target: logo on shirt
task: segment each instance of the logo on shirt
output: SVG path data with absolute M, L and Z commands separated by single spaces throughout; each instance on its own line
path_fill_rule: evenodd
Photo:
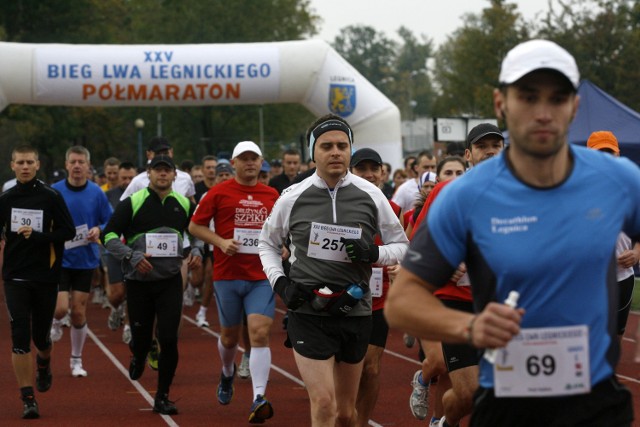
M 501 218 L 491 217 L 491 232 L 495 234 L 502 234 L 507 235 L 513 233 L 529 231 L 529 226 L 538 222 L 538 216 L 517 216 L 510 218 Z
M 236 208 L 234 220 L 235 227 L 247 227 L 256 226 L 261 227 L 266 220 L 269 214 L 267 207 L 262 207 L 258 209 L 246 208 Z

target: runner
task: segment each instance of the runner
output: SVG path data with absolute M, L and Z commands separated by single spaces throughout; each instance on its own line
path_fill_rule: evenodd
M 271 362 L 271 352 L 269 346 L 270 331 L 275 311 L 275 299 L 262 268 L 258 254 L 258 238 L 260 231 L 278 196 L 277 191 L 257 181 L 262 162 L 262 154 L 258 146 L 250 141 L 242 141 L 235 146 L 231 160 L 236 172 L 235 178 L 216 185 L 202 198 L 188 228 L 192 234 L 206 243 L 214 245 L 214 258 L 213 275 L 215 294 L 221 328 L 218 349 L 222 363 L 222 371 L 217 393 L 219 404 L 226 405 L 231 402 L 234 392 L 233 384 L 236 373 L 235 361 L 242 324 L 243 313 L 246 313 L 251 345 L 250 370 L 253 388 L 253 400 L 249 416 L 249 423 L 262 423 L 273 416 L 273 407 L 265 397 Z M 208 227 L 212 219 L 215 225 L 215 232 Z

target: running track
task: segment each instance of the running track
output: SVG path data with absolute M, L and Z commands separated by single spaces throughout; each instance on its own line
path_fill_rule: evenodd
M 196 307 L 185 307 L 183 325 L 179 343 L 180 361 L 170 396 L 177 404 L 180 414 L 175 416 L 162 416 L 151 412 L 157 377 L 155 372 L 147 368 L 140 381 L 130 381 L 128 377 L 129 349 L 121 340 L 121 330 L 112 333 L 106 326 L 109 310 L 90 303 L 88 309 L 88 323 L 90 331 L 83 354 L 84 367 L 90 374 L 85 378 L 71 378 L 68 362 L 70 355 L 69 333 L 67 327 L 61 341 L 55 345 L 52 364 L 54 379 L 52 389 L 44 394 L 37 394 L 41 415 L 40 420 L 24 420 L 20 418 L 22 407 L 10 360 L 10 335 L 3 291 L 0 287 L 0 341 L 2 349 L 0 360 L 0 426 L 120 426 L 232 426 L 249 425 L 247 420 L 252 394 L 250 380 L 236 379 L 234 400 L 226 408 L 218 404 L 215 394 L 220 372 L 220 364 L 217 352 L 218 324 L 214 306 L 209 309 L 210 328 L 198 328 L 195 324 Z M 381 392 L 370 426 L 426 426 L 428 423 L 415 420 L 409 411 L 408 400 L 412 375 L 419 367 L 416 349 L 406 349 L 402 343 L 402 333 L 392 329 L 383 359 Z M 280 326 L 284 311 L 279 305 L 272 331 L 272 369 L 266 395 L 274 406 L 275 416 L 264 425 L 279 426 L 309 426 L 309 406 L 306 393 L 290 350 L 283 346 L 285 333 Z M 632 362 L 635 343 L 633 337 L 640 315 L 631 314 L 627 337 L 623 344 L 623 356 L 618 371 L 622 380 L 634 393 L 635 414 L 640 414 L 640 366 Z

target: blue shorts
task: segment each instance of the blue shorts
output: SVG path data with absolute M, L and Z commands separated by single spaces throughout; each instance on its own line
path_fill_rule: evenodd
M 215 298 L 218 310 L 219 320 L 223 327 L 231 327 L 241 325 L 244 312 L 246 315 L 257 314 L 263 315 L 273 319 L 275 314 L 275 295 L 267 279 L 257 281 L 235 280 L 230 280 L 214 281 Z

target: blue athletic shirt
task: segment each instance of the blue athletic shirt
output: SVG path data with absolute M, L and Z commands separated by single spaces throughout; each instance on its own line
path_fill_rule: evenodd
M 618 294 L 615 251 L 617 237 L 621 229 L 633 238 L 640 237 L 640 170 L 632 162 L 570 144 L 570 152 L 574 160 L 573 169 L 565 181 L 552 188 L 534 188 L 515 177 L 508 164 L 504 153 L 479 165 L 444 189 L 431 208 L 425 226 L 419 228 L 402 265 L 438 288 L 444 285 L 460 262 L 466 262 L 473 289 L 475 310 L 479 312 L 491 301 L 504 302 L 511 290 L 520 292 L 518 306 L 526 310 L 521 327 L 526 328 L 581 325 L 588 325 L 591 381 L 593 385 L 613 375 L 619 356 L 616 334 L 616 318 Z M 482 358 L 480 365 L 480 386 L 493 388 L 493 366 Z
M 102 230 L 112 215 L 112 209 L 105 194 L 98 185 L 89 180 L 85 186 L 79 187 L 70 187 L 67 180 L 61 180 L 51 186 L 61 193 L 70 212 L 75 226 L 79 226 L 83 224 L 87 224 L 88 230 L 98 225 Z M 89 243 L 88 245 L 76 247 L 72 249 L 65 249 L 62 264 L 62 268 L 79 269 L 92 269 L 99 266 L 100 258 L 98 244 L 94 243 Z

